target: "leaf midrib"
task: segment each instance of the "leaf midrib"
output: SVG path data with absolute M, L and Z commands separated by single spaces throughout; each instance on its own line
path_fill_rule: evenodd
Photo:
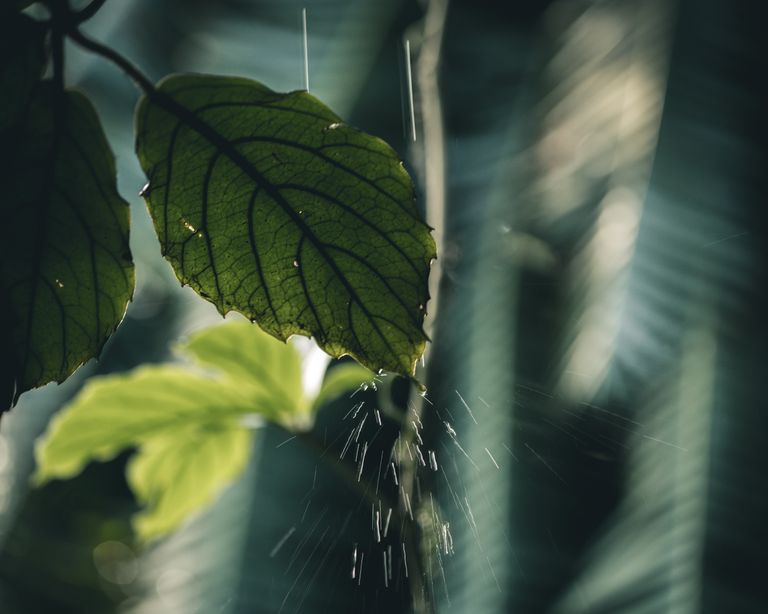
M 148 100 L 172 115 L 206 139 L 248 176 L 276 203 L 310 241 L 346 289 L 348 294 L 359 306 L 372 326 L 389 350 L 396 363 L 400 363 L 399 356 L 376 322 L 375 317 L 367 308 L 330 255 L 326 251 L 322 242 L 318 239 L 299 214 L 294 210 L 275 186 L 240 152 L 220 133 L 186 107 L 170 96 L 159 90 L 154 90 L 147 93 Z M 350 327 L 354 329 L 353 323 L 350 319 Z M 364 353 L 364 345 L 359 347 Z M 169 191 L 168 185 L 165 191 Z

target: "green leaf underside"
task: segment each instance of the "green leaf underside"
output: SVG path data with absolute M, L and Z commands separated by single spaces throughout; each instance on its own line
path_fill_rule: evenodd
M 276 93 L 256 82 L 245 79 L 181 74 L 165 79 L 159 86 L 160 94 L 141 101 L 137 113 L 137 153 L 150 182 L 146 197 L 163 249 L 180 280 L 214 303 L 222 314 L 234 309 L 260 324 L 263 329 L 281 340 L 293 334 L 312 336 L 331 356 L 351 355 L 371 370 L 383 369 L 410 376 L 425 347 L 426 336 L 422 330 L 429 266 L 436 253 L 430 231 L 417 214 L 412 182 L 394 151 L 384 142 L 343 124 L 338 116 L 306 92 Z
M 83 95 L 72 91 L 56 95 L 51 84 L 44 82 L 39 85 L 17 128 L 19 137 L 14 151 L 4 151 L 0 174 L 3 190 L 0 212 L 4 235 L 0 244 L 0 332 L 7 341 L 3 356 L 3 390 L 15 389 L 15 396 L 26 390 L 53 381 L 61 382 L 83 363 L 96 355 L 122 318 L 133 291 L 134 271 L 128 243 L 129 207 L 116 191 L 116 173 L 113 157 L 93 107 Z
M 231 322 L 199 331 L 178 349 L 192 360 L 192 367 L 180 365 L 144 366 L 129 373 L 92 379 L 70 405 L 55 417 L 36 451 L 38 469 L 34 479 L 37 484 L 56 478 L 69 478 L 79 473 L 91 460 L 109 460 L 125 449 L 138 448 L 128 467 L 129 484 L 144 509 L 133 520 L 139 539 L 152 540 L 167 533 L 208 503 L 244 469 L 253 443 L 253 423 L 245 417 L 256 415 L 289 427 L 305 428 L 318 404 L 303 397 L 299 356 L 294 347 L 277 340 L 247 322 Z M 351 381 L 348 377 L 346 387 L 334 384 L 336 395 L 357 387 L 364 378 Z

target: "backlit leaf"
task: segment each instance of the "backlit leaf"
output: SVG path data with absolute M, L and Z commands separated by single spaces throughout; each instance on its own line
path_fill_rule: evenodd
M 90 460 L 107 461 L 125 449 L 140 446 L 156 437 L 162 437 L 194 422 L 207 423 L 255 412 L 254 404 L 256 400 L 217 379 L 198 375 L 186 368 L 173 365 L 141 367 L 129 373 L 93 378 L 69 406 L 55 417 L 37 450 L 38 471 L 35 480 L 41 482 L 54 478 L 66 478 L 77 475 Z
M 216 495 L 245 469 L 253 444 L 253 433 L 243 428 L 236 418 L 220 418 L 207 424 L 203 422 L 182 425 L 170 433 L 153 438 L 142 446 L 141 453 L 132 458 L 127 469 L 128 483 L 139 501 L 146 508 L 133 517 L 134 529 L 141 540 L 148 541 L 161 537 L 176 528 L 190 516 L 213 501 Z
M 134 273 L 128 242 L 129 209 L 117 192 L 114 159 L 92 105 L 83 95 L 72 91 L 56 95 L 50 83 L 40 83 L 16 130 L 15 144 L 4 143 L 0 159 L 2 239 L 0 243 L 0 338 L 3 350 L 0 360 L 0 410 L 13 403 L 20 393 L 51 381 L 62 381 L 84 362 L 98 354 L 106 339 L 120 322 L 133 291 Z
M 150 182 L 146 197 L 164 252 L 180 280 L 214 303 L 222 313 L 235 310 L 258 322 L 263 329 L 281 340 L 293 334 L 311 335 L 332 356 L 350 355 L 372 370 L 384 369 L 410 377 L 427 341 L 422 326 L 426 306 L 429 263 L 435 256 L 434 241 L 416 209 L 412 182 L 394 151 L 385 142 L 345 125 L 342 120 L 306 91 L 279 94 L 252 80 L 211 76 L 184 75 L 167 78 L 159 86 L 160 93 L 142 99 L 137 112 L 137 153 Z
M 304 410 L 306 403 L 303 395 L 300 357 L 293 347 L 264 333 L 251 323 L 233 321 L 224 326 L 208 327 L 194 334 L 180 349 L 189 355 L 192 360 L 201 367 L 213 369 L 220 374 L 232 379 L 233 385 L 243 388 L 255 388 L 256 393 L 263 393 L 275 401 L 274 413 L 268 413 L 263 408 L 260 413 L 275 421 L 286 420 L 291 413 Z
M 109 460 L 125 449 L 138 449 L 128 465 L 128 481 L 143 510 L 133 519 L 138 538 L 149 541 L 163 536 L 207 504 L 244 469 L 252 446 L 254 429 L 261 420 L 271 420 L 290 430 L 308 429 L 318 402 L 303 398 L 299 355 L 294 347 L 268 335 L 249 322 L 230 322 L 196 332 L 178 351 L 192 360 L 190 365 L 144 366 L 129 373 L 92 379 L 73 402 L 54 418 L 45 437 L 38 443 L 36 483 L 77 475 L 91 460 Z M 343 365 L 334 370 L 340 374 L 328 380 L 331 389 L 325 392 L 326 398 L 357 387 L 364 371 L 370 380 L 370 373 L 357 365 Z

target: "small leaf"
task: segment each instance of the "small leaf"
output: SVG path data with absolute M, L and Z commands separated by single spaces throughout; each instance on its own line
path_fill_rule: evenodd
M 137 499 L 145 508 L 132 519 L 137 536 L 143 541 L 152 541 L 172 531 L 190 516 L 213 501 L 218 492 L 235 479 L 245 469 L 253 444 L 253 433 L 243 428 L 235 418 L 221 418 L 209 423 L 195 423 L 183 425 L 171 433 L 153 438 L 142 446 L 141 453 L 132 458 L 127 469 L 128 481 Z
M 42 25 L 25 15 L 14 13 L 0 17 L 0 92 L 4 92 L 0 99 L 0 133 L 9 129 L 21 113 L 27 106 L 34 87 L 42 75 L 46 60 L 44 46 L 45 31 Z
M 24 113 L 15 147 L 6 142 L 0 155 L 0 183 L 4 188 L 0 208 L 3 232 L 0 244 L 0 337 L 3 349 L 0 359 L 0 411 L 15 402 L 21 392 L 53 381 L 62 382 L 80 365 L 96 355 L 121 320 L 133 291 L 134 273 L 128 242 L 129 212 L 127 204 L 117 193 L 115 163 L 94 109 L 85 97 L 75 92 L 56 94 L 50 83 L 41 83 Z
M 179 352 L 189 354 L 195 363 L 203 367 L 211 368 L 233 380 L 233 385 L 248 388 L 272 398 L 275 402 L 274 413 L 265 416 L 276 422 L 287 421 L 291 413 L 306 407 L 306 402 L 303 397 L 300 357 L 294 348 L 264 333 L 251 323 L 234 321 L 224 326 L 208 327 L 192 335 L 186 343 L 180 345 Z M 260 413 L 265 414 L 263 408 Z
M 38 484 L 57 478 L 69 478 L 79 473 L 90 460 L 109 460 L 125 449 L 138 448 L 128 467 L 129 484 L 144 509 L 133 521 L 139 538 L 151 541 L 173 530 L 189 516 L 212 501 L 218 492 L 243 471 L 253 442 L 253 422 L 254 414 L 290 429 L 306 429 L 319 402 L 308 402 L 303 395 L 298 351 L 246 322 L 230 322 L 197 332 L 179 350 L 193 359 L 192 366 L 166 365 L 141 367 L 130 373 L 91 379 L 74 401 L 57 415 L 36 448 L 38 468 L 33 480 Z M 327 381 L 319 397 L 327 398 L 358 386 L 366 370 L 356 365 L 343 365 L 334 370 L 340 373 Z
M 218 492 L 243 470 L 252 444 L 252 433 L 241 424 L 242 416 L 253 412 L 258 400 L 241 392 L 229 383 L 193 374 L 188 369 L 166 365 L 140 368 L 129 374 L 96 378 L 87 384 L 75 401 L 54 418 L 48 432 L 37 446 L 37 471 L 33 481 L 39 485 L 53 478 L 68 478 L 78 474 L 90 460 L 108 461 L 124 449 L 139 448 L 128 467 L 129 482 L 140 503 L 147 507 L 135 518 L 135 526 L 139 539 L 151 540 L 172 529 L 188 516 L 213 500 Z
M 352 363 L 347 363 L 334 368 L 329 371 L 324 380 L 317 396 L 313 402 L 313 409 L 316 410 L 326 403 L 343 394 L 358 389 L 363 385 L 370 384 L 373 380 L 374 374 L 367 369 L 359 365 Z
M 53 478 L 66 478 L 77 475 L 90 460 L 107 461 L 125 449 L 142 445 L 153 438 L 175 432 L 180 428 L 192 423 L 207 423 L 255 412 L 254 404 L 257 400 L 240 392 L 237 388 L 215 379 L 194 374 L 189 369 L 173 365 L 141 367 L 128 374 L 93 378 L 70 405 L 53 419 L 46 435 L 37 448 L 38 469 L 35 478 L 37 484 Z
M 314 336 L 321 348 L 334 356 L 349 354 L 372 370 L 384 369 L 411 377 L 427 340 L 422 328 L 430 262 L 435 256 L 434 242 L 415 205 L 413 183 L 393 150 L 385 142 L 345 125 L 340 118 L 307 92 L 275 93 L 259 83 L 245 79 L 181 74 L 163 80 L 158 93 L 142 99 L 137 110 L 137 153 L 150 185 L 146 198 L 164 251 L 180 280 L 214 303 L 221 312 L 238 311 L 281 340 L 295 334 Z

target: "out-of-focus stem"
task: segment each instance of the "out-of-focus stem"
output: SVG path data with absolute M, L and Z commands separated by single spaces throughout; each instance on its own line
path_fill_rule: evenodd
M 430 337 L 434 337 L 438 312 L 445 224 L 445 158 L 443 120 L 438 75 L 448 0 L 430 0 L 424 22 L 416 72 L 422 128 L 423 142 L 422 148 L 427 222 L 433 229 L 433 237 L 436 243 L 438 258 L 432 265 L 429 283 L 430 300 L 424 328 Z M 428 614 L 434 611 L 433 595 L 429 594 L 431 583 L 427 581 L 422 570 L 429 568 L 427 557 L 432 555 L 419 546 L 422 542 L 421 527 L 413 526 L 406 544 L 409 560 L 418 561 L 419 565 L 411 575 L 410 582 L 413 610 L 415 614 Z M 413 495 L 418 461 L 406 455 L 401 461 L 401 484 L 404 495 L 408 497 L 415 508 L 421 505 Z M 420 423 L 426 400 L 422 394 L 415 394 L 409 404 L 416 425 Z M 411 425 L 411 419 L 405 419 L 403 428 L 401 449 L 407 449 L 416 437 L 416 426 Z M 418 520 L 423 516 L 416 509 L 413 517 Z M 425 363 L 432 346 L 428 344 L 425 354 Z

